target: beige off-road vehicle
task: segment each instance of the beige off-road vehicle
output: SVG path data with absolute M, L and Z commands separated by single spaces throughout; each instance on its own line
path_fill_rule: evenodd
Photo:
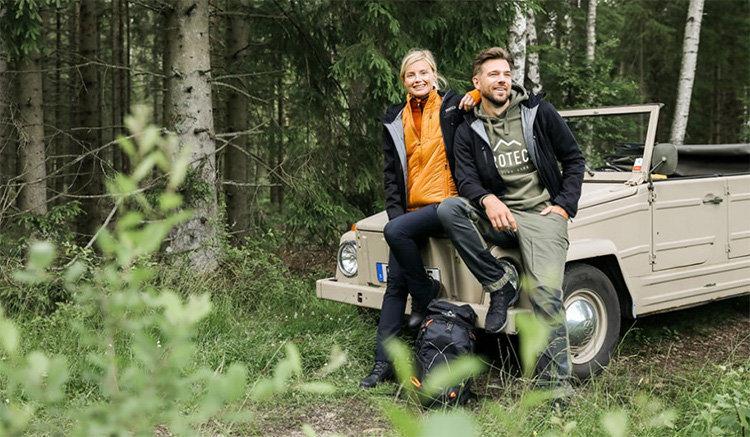
M 575 375 L 585 379 L 607 364 L 619 337 L 621 317 L 630 318 L 697 305 L 750 292 L 750 144 L 673 146 L 669 144 L 654 144 L 660 104 L 632 106 L 560 111 L 578 139 L 588 163 L 578 214 L 569 224 L 569 246 L 564 281 L 565 306 Z M 357 228 L 341 236 L 336 277 L 317 281 L 317 297 L 364 307 L 380 309 L 387 278 L 388 247 L 381 232 L 388 219 L 384 211 L 355 223 Z M 427 272 L 442 283 L 446 292 L 439 298 L 462 304 L 470 304 L 478 314 L 478 327 L 482 328 L 490 298 L 466 267 L 448 237 L 430 238 L 422 251 Z M 524 271 L 518 252 L 495 247 L 492 252 L 518 274 Z M 510 310 L 506 333 L 516 333 L 514 315 L 532 310 L 523 290 L 519 303 Z

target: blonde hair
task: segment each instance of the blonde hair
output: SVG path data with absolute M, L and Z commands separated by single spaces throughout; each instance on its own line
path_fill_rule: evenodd
M 420 61 L 424 61 L 429 65 L 436 77 L 435 84 L 435 88 L 439 90 L 448 86 L 445 78 L 438 73 L 434 57 L 430 50 L 424 49 L 411 49 L 402 59 L 400 71 L 400 78 L 403 85 L 407 68 L 414 63 Z

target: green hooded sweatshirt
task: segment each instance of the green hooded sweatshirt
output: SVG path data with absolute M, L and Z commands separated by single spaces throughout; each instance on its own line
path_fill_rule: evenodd
M 529 98 L 524 88 L 514 84 L 511 90 L 510 105 L 499 117 L 492 117 L 485 112 L 481 104 L 477 105 L 474 109 L 475 114 L 483 123 L 488 136 L 498 172 L 508 190 L 501 200 L 510 208 L 520 210 L 541 210 L 545 207 L 550 205 L 550 195 L 540 180 L 537 170 L 530 159 L 522 131 L 520 103 Z

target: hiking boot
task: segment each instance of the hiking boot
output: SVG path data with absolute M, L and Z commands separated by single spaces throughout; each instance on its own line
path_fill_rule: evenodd
M 518 291 L 508 281 L 500 290 L 490 293 L 490 306 L 485 321 L 485 331 L 490 334 L 498 334 L 504 329 L 507 323 L 507 316 L 508 308 L 516 303 L 519 297 Z
M 376 361 L 373 368 L 369 374 L 360 382 L 359 387 L 365 389 L 374 388 L 378 384 L 384 381 L 393 379 L 394 374 L 393 367 L 389 362 L 383 361 Z
M 437 297 L 441 288 L 441 283 L 434 279 L 430 278 L 431 286 L 429 294 L 426 298 L 420 298 L 416 296 L 412 296 L 412 307 L 410 316 L 408 322 L 408 329 L 418 329 L 425 317 L 429 303 Z

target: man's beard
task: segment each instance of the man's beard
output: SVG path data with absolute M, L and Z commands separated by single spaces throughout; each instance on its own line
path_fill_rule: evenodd
M 501 100 L 497 98 L 493 95 L 491 94 L 481 93 L 482 97 L 482 99 L 486 99 L 496 106 L 501 107 L 507 103 L 509 96 L 509 92 L 506 92 L 505 97 L 506 95 L 505 99 Z

